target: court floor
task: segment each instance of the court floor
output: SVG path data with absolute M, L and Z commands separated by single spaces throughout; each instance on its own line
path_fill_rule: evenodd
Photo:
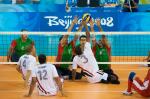
M 148 67 L 140 67 L 137 65 L 112 65 L 112 67 L 117 74 L 119 75 L 121 82 L 121 84 L 119 85 L 105 84 L 96 83 L 98 84 L 92 84 L 88 83 L 83 77 L 82 81 L 76 81 L 74 82 L 65 80 L 64 85 L 64 89 L 66 96 L 67 97 L 61 97 L 60 93 L 56 96 L 44 97 L 46 96 L 38 96 L 36 90 L 35 90 L 33 95 L 29 99 L 70 99 L 111 99 L 146 99 L 136 93 L 131 96 L 126 96 L 122 95 L 122 91 L 123 91 L 126 89 L 127 85 L 127 78 L 130 71 L 135 71 L 139 77 L 141 77 L 143 81 L 148 69 Z M 16 71 L 15 66 L 16 65 L 0 65 L 0 98 L 3 99 L 25 99 L 24 95 L 27 94 L 28 91 L 29 90 L 24 88 L 23 81 L 20 74 Z

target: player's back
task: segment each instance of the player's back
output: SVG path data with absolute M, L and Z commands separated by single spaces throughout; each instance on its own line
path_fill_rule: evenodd
M 56 95 L 57 91 L 57 88 L 56 83 L 54 79 L 56 77 L 58 77 L 58 74 L 54 65 L 50 64 L 42 64 L 38 65 L 35 69 L 35 73 L 37 78 L 38 86 L 37 85 L 39 92 L 39 94 L 42 95 Z
M 20 67 L 24 76 L 26 75 L 27 71 L 28 70 L 32 70 L 35 65 L 36 67 L 36 58 L 35 57 L 31 55 L 26 54 L 22 56 L 21 56 L 19 60 L 18 65 L 20 65 Z

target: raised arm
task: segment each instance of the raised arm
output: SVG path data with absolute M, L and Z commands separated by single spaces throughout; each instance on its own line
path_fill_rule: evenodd
M 91 19 L 89 23 L 90 23 L 90 28 L 91 32 L 94 32 L 94 23 L 92 19 Z
M 86 32 L 87 42 L 90 42 L 90 33 L 86 22 L 84 20 L 83 23 L 86 30 Z
M 75 16 L 73 21 L 71 22 L 74 24 L 76 24 L 78 22 L 78 18 L 79 17 Z M 76 33 L 74 37 L 74 41 L 75 43 L 78 39 L 78 35 Z M 77 32 L 82 30 L 82 28 L 80 26 L 78 30 L 77 31 Z M 72 28 L 73 28 L 73 27 L 72 26 Z
M 101 26 L 101 21 L 102 20 L 98 19 L 97 18 L 96 23 L 100 32 L 103 32 L 103 30 Z
M 32 50 L 32 54 L 35 58 L 36 56 L 36 50 L 34 40 L 32 43 L 33 48 Z
M 77 22 L 78 20 L 77 16 L 75 16 L 74 19 L 71 24 L 67 31 L 67 32 L 71 32 L 74 26 Z M 65 45 L 66 40 L 67 40 L 69 35 L 64 35 L 60 43 L 63 45 L 64 43 Z M 75 37 L 74 39 L 75 41 L 77 37 Z

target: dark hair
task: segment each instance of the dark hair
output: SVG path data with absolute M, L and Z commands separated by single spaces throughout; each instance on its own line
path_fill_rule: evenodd
M 41 64 L 46 63 L 46 55 L 42 54 L 41 53 L 38 57 L 39 63 Z
M 81 39 L 82 38 L 87 38 L 86 35 L 81 35 L 79 39 L 80 41 Z
M 63 35 L 59 38 L 59 43 L 62 39 L 63 37 Z
M 102 38 L 106 38 L 106 36 L 104 35 L 102 35 Z
M 26 29 L 21 29 L 21 32 L 25 31 L 29 31 Z
M 77 55 L 81 55 L 82 54 L 82 50 L 80 46 L 76 46 L 78 47 L 75 47 L 75 52 Z

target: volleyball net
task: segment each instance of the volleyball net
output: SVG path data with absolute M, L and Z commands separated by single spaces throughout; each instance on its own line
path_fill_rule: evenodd
M 105 35 L 111 47 L 111 62 L 97 62 L 100 64 L 104 64 L 102 63 L 109 64 L 115 64 L 120 63 L 120 62 L 125 64 L 130 62 L 134 64 L 135 62 L 135 64 L 138 62 L 142 64 L 143 62 L 147 62 L 143 60 L 147 57 L 150 50 L 150 33 L 148 32 L 92 32 L 91 35 L 91 47 L 92 45 L 93 36 L 94 34 L 97 41 L 97 42 L 102 39 L 102 35 Z M 80 33 L 73 32 L 67 33 L 69 32 L 24 32 L 23 33 L 28 35 L 28 38 L 30 38 L 34 41 L 37 55 L 41 54 L 45 54 L 48 58 L 48 62 L 52 62 L 57 64 L 59 63 L 55 61 L 58 53 L 58 50 L 59 38 L 64 35 L 69 35 L 68 40 L 69 43 L 74 37 L 74 35 L 83 35 L 86 33 L 84 32 L 78 32 Z M 22 33 L 22 32 L 0 32 L 0 62 L 3 63 L 9 63 L 11 62 L 7 62 L 7 53 L 10 47 L 12 40 L 19 38 Z M 76 45 L 80 44 L 79 38 L 76 43 Z M 69 62 L 65 61 L 65 65 L 66 63 L 70 64 L 70 60 Z M 63 64 L 64 62 L 60 63 Z

